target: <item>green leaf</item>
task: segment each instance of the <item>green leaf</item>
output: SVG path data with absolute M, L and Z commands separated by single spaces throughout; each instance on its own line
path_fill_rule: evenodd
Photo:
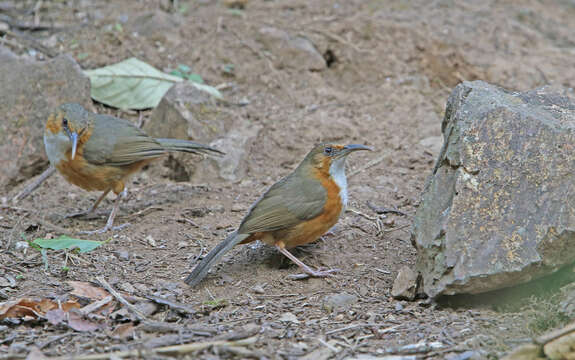
M 215 97 L 219 99 L 223 99 L 223 97 L 220 91 L 214 87 L 208 85 L 196 83 L 197 82 L 191 82 L 194 86 L 200 90 L 204 91 Z
M 178 70 L 182 72 L 183 73 L 189 73 L 191 72 L 191 68 L 188 66 L 183 64 L 179 64 L 178 66 Z
M 168 74 L 173 75 L 179 77 L 183 79 L 187 78 L 186 77 L 186 75 L 180 71 L 178 70 L 173 70 Z
M 158 105 L 161 99 L 165 94 L 174 84 L 183 80 L 182 78 L 164 73 L 150 65 L 135 58 L 130 58 L 124 61 L 98 69 L 83 71 L 91 80 L 91 97 L 97 101 L 113 107 L 124 109 L 139 109 L 152 108 Z
M 46 239 L 38 238 L 33 241 L 33 244 L 37 245 L 44 249 L 60 250 L 74 248 L 78 248 L 81 253 L 89 252 L 89 251 L 93 250 L 103 244 L 105 243 L 101 241 L 86 240 L 71 238 L 64 235 L 54 239 Z
M 204 84 L 204 80 L 203 79 L 199 74 L 191 73 L 187 75 L 187 79 L 193 82 L 201 84 Z

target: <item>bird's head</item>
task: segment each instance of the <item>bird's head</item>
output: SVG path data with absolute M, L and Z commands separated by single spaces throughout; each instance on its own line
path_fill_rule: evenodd
M 328 143 L 321 143 L 323 144 L 316 145 L 308 154 L 299 166 L 310 166 L 324 173 L 332 173 L 335 171 L 344 171 L 345 167 L 345 160 L 349 154 L 356 151 L 363 150 L 373 151 L 370 147 L 364 145 L 356 144 L 343 145 Z
M 92 123 L 90 114 L 85 108 L 78 104 L 72 103 L 68 103 L 60 106 L 50 114 L 46 123 L 44 138 L 46 144 L 46 148 L 52 150 L 56 149 L 65 153 L 70 152 L 70 159 L 73 160 L 77 154 L 78 145 L 84 143 L 89 136 L 89 130 Z

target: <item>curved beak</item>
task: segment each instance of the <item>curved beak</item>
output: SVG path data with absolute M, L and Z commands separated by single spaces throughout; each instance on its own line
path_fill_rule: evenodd
M 71 160 L 74 160 L 76 154 L 77 148 L 78 139 L 78 135 L 77 133 L 72 131 L 66 127 L 65 130 L 72 143 L 72 149 L 71 156 Z
M 72 144 L 72 148 L 71 159 L 74 160 L 76 154 L 77 148 L 78 138 L 78 134 L 74 132 L 72 132 L 71 136 Z
M 341 152 L 341 155 L 344 156 L 348 155 L 352 152 L 362 150 L 373 151 L 373 149 L 367 146 L 359 144 L 351 144 L 344 146 Z

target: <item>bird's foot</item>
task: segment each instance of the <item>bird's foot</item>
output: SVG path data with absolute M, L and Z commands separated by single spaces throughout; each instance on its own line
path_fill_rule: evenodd
M 312 268 L 307 267 L 307 269 L 302 269 L 306 272 L 303 273 L 290 275 L 287 277 L 292 280 L 297 280 L 306 279 L 310 277 L 329 277 L 334 275 L 332 274 L 341 271 L 340 269 L 315 270 L 311 269 Z
M 100 229 L 91 231 L 82 231 L 78 233 L 80 234 L 86 235 L 101 234 L 111 230 L 112 231 L 118 231 L 130 225 L 130 223 L 127 223 L 116 226 L 109 226 L 107 225 Z

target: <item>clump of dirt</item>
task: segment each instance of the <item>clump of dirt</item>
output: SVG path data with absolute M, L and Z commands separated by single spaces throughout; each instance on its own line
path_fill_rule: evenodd
M 152 167 L 171 167 L 179 175 L 171 181 L 149 170 L 134 176 L 129 195 L 121 208 L 118 223 L 129 222 L 128 228 L 89 238 L 108 241 L 96 250 L 85 254 L 50 251 L 44 256 L 24 240 L 59 235 L 58 230 L 45 226 L 48 222 L 71 231 L 102 227 L 114 197 L 104 200 L 97 218 L 86 221 L 62 217 L 67 213 L 87 209 L 99 195 L 74 188 L 57 174 L 16 207 L 3 207 L 0 216 L 0 280 L 0 298 L 13 299 L 31 296 L 65 300 L 71 294 L 67 280 L 94 282 L 100 276 L 135 302 L 153 295 L 169 299 L 173 304 L 157 304 L 149 319 L 169 323 L 186 332 L 184 336 L 149 327 L 137 327 L 131 335 L 117 336 L 119 321 L 142 324 L 125 313 L 123 320 L 103 320 L 104 328 L 91 332 L 72 331 L 64 325 L 52 326 L 29 321 L 0 325 L 0 353 L 25 354 L 33 343 L 47 356 L 140 349 L 153 340 L 155 346 L 257 336 L 256 343 L 238 346 L 207 347 L 194 352 L 193 357 L 341 358 L 363 354 L 417 353 L 438 359 L 470 350 L 480 357 L 497 357 L 543 328 L 529 326 L 528 315 L 516 311 L 499 313 L 489 308 L 441 308 L 423 299 L 414 302 L 394 301 L 390 296 L 391 284 L 402 265 L 414 266 L 415 252 L 410 243 L 410 225 L 426 178 L 434 164 L 445 102 L 453 84 L 479 78 L 521 91 L 550 83 L 575 87 L 575 72 L 568 44 L 575 42 L 575 8 L 566 1 L 547 4 L 526 0 L 509 4 L 492 1 L 465 3 L 446 1 L 278 1 L 250 0 L 241 7 L 228 7 L 229 1 L 141 1 L 137 2 L 79 1 L 5 1 L 0 9 L 21 23 L 47 25 L 20 30 L 54 52 L 70 54 L 87 70 L 136 56 L 160 69 L 173 69 L 184 63 L 211 85 L 229 84 L 223 94 L 233 102 L 249 99 L 246 107 L 230 107 L 225 110 L 263 127 L 250 151 L 246 176 L 235 184 L 215 179 L 206 183 L 177 182 L 190 178 L 169 160 L 156 162 Z M 319 140 L 367 144 L 377 151 L 354 154 L 348 159 L 350 209 L 331 232 L 314 243 L 299 250 L 296 255 L 310 266 L 339 268 L 343 271 L 328 279 L 288 280 L 287 275 L 299 272 L 272 249 L 259 245 L 237 246 L 196 289 L 185 286 L 181 280 L 198 260 L 238 225 L 251 204 L 271 184 L 290 172 Z M 261 44 L 259 29 L 270 26 L 310 40 L 326 62 L 326 69 L 311 71 L 276 65 L 278 56 Z M 137 121 L 138 113 L 123 113 L 96 104 L 97 111 Z M 367 203 L 404 212 L 377 215 Z M 175 302 L 192 307 L 196 312 L 178 311 Z M 31 54 L 30 48 L 14 46 L 14 51 Z

